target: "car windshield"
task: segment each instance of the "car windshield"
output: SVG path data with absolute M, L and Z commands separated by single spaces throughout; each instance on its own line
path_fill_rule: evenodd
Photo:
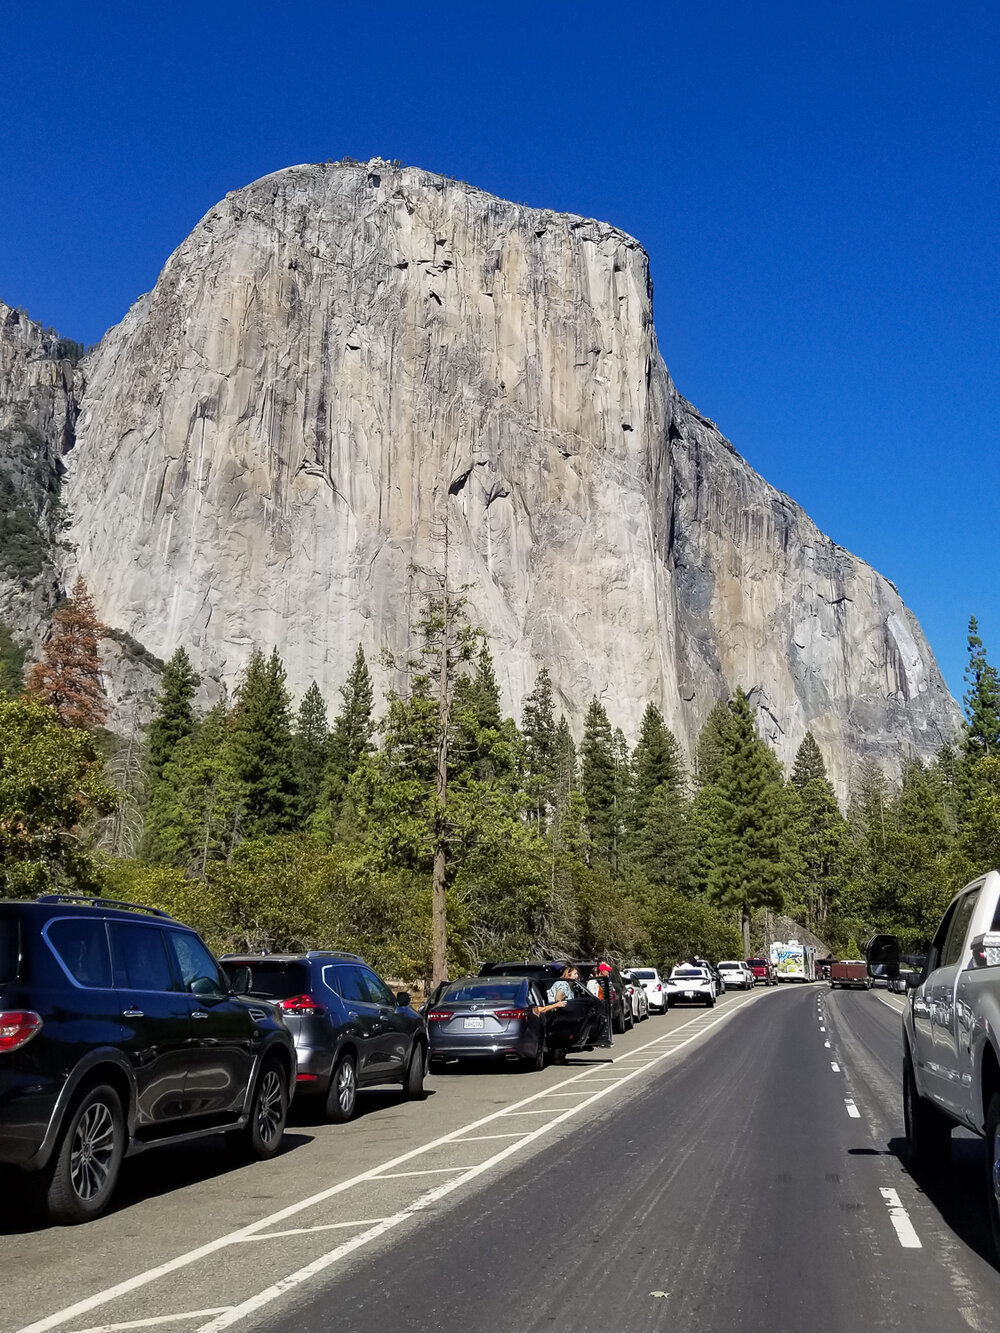
M 704 979 L 706 974 L 702 969 L 688 968 L 686 969 L 674 969 L 671 975 L 671 979 Z
M 254 960 L 249 964 L 252 976 L 249 994 L 278 999 L 283 999 L 311 992 L 309 970 L 305 965 L 295 962 Z
M 518 1001 L 523 997 L 525 986 L 523 982 L 505 984 L 475 983 L 457 983 L 449 987 L 441 998 L 442 1002 L 463 1002 L 476 1001 L 482 1003 L 508 1003 Z
M 18 926 L 16 920 L 0 918 L 0 986 L 16 978 L 18 960 Z

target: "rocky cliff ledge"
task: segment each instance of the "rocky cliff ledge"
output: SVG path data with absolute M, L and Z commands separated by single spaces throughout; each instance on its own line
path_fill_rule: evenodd
M 254 643 L 279 645 L 297 692 L 314 677 L 333 700 L 359 638 L 369 653 L 404 649 L 420 603 L 416 566 L 438 563 L 436 535 L 447 518 L 453 576 L 491 637 L 510 706 L 516 709 L 542 663 L 550 666 L 560 705 L 578 724 L 592 694 L 603 696 L 612 720 L 633 736 L 646 701 L 655 700 L 688 747 L 713 703 L 740 685 L 752 693 L 781 757 L 788 761 L 808 727 L 816 734 L 842 791 L 853 759 L 867 753 L 896 768 L 905 755 L 927 755 L 956 733 L 959 717 L 919 627 L 887 580 L 826 538 L 793 502 L 770 487 L 676 391 L 656 346 L 647 258 L 637 241 L 603 223 L 508 204 L 459 182 L 379 162 L 290 167 L 225 197 L 169 259 L 157 284 L 89 356 L 65 490 L 77 560 L 106 618 L 162 658 L 183 642 L 203 669 L 231 684 Z

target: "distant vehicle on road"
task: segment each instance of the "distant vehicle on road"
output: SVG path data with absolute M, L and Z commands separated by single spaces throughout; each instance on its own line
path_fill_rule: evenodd
M 245 998 L 247 975 L 223 970 L 195 931 L 161 911 L 101 898 L 46 895 L 34 901 L 0 901 L 0 1162 L 21 1169 L 21 1191 L 55 1223 L 78 1224 L 99 1216 L 112 1200 L 123 1158 L 156 1146 L 225 1132 L 231 1147 L 260 1160 L 279 1152 L 295 1077 L 295 1051 L 289 1032 L 271 1005 Z
M 717 992 L 714 978 L 706 966 L 681 965 L 672 969 L 670 976 L 667 980 L 668 1007 L 672 1008 L 679 1005 L 696 1003 L 711 1007 L 715 1005 Z
M 269 1000 L 280 1010 L 295 1042 L 298 1064 L 296 1080 L 297 1096 L 321 1100 L 327 1120 L 348 1122 L 355 1113 L 358 1088 L 390 1083 L 401 1084 L 407 1097 L 422 1097 L 428 1040 L 423 1020 L 411 1007 L 408 992 L 394 993 L 358 955 L 334 951 L 315 950 L 307 952 L 260 955 L 236 954 L 223 956 L 226 966 L 249 969 L 248 994 Z
M 525 977 L 464 977 L 440 989 L 427 1014 L 431 1066 L 450 1060 L 477 1058 L 501 1060 L 539 1070 L 545 1065 L 547 1030 L 560 1011 L 541 1014 L 535 1012 L 548 1002 L 537 982 Z
M 869 975 L 868 966 L 864 960 L 842 960 L 833 962 L 830 966 L 829 984 L 831 989 L 842 988 L 850 988 L 871 989 L 872 981 Z
M 747 990 L 752 989 L 755 983 L 754 975 L 743 960 L 726 960 L 718 962 L 718 970 L 722 975 L 727 989 L 738 989 Z
M 774 974 L 772 965 L 769 959 L 759 958 L 749 958 L 745 961 L 753 974 L 757 983 L 769 986 L 774 984 Z
M 661 1014 L 667 1011 L 667 1002 L 663 979 L 656 968 L 637 967 L 630 970 L 632 975 L 638 979 L 646 993 L 650 1013 L 656 1012 Z
M 784 942 L 774 942 L 770 947 L 770 958 L 776 981 L 780 982 L 795 981 L 815 982 L 815 951 L 813 947 L 795 940 Z

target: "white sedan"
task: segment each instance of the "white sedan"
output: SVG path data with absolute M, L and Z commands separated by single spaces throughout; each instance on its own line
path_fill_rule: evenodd
M 714 978 L 707 968 L 685 965 L 674 967 L 666 983 L 665 992 L 668 1008 L 681 1004 L 699 1003 L 712 1008 L 716 1002 L 716 988 Z
M 648 1005 L 649 1012 L 665 1013 L 667 1008 L 666 987 L 657 969 L 644 967 L 630 968 L 631 975 L 638 981 L 645 993 Z
M 718 969 L 723 976 L 727 989 L 739 988 L 745 990 L 751 989 L 755 984 L 755 977 L 745 962 L 738 960 L 727 960 L 717 963 Z
M 630 970 L 626 970 L 621 973 L 630 998 L 633 1023 L 637 1023 L 649 1017 L 649 1007 L 646 992 L 641 981 Z

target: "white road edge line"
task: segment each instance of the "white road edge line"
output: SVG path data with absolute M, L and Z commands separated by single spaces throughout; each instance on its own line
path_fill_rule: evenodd
M 882 1187 L 880 1191 L 888 1206 L 889 1216 L 902 1248 L 922 1248 L 922 1244 L 909 1217 L 906 1209 L 902 1204 L 896 1189 Z
M 120 1333 L 118 1331 L 148 1328 L 171 1322 L 176 1322 L 198 1318 L 208 1315 L 221 1314 L 233 1308 L 228 1306 L 153 1317 L 125 1322 L 101 1325 L 90 1329 L 80 1331 L 80 1333 Z
M 845 1107 L 848 1115 L 852 1118 L 861 1118 L 860 1113 L 853 1099 L 845 1098 Z
M 215 1239 L 122 1281 L 19 1329 L 15 1333 L 47 1333 L 96 1308 L 196 1262 L 268 1228 L 380 1174 L 388 1169 L 414 1159 L 432 1150 L 460 1139 L 470 1131 L 488 1125 L 509 1114 L 513 1108 L 536 1102 L 551 1094 L 552 1088 L 531 1095 L 511 1107 L 490 1114 L 406 1152 L 397 1157 L 279 1210 L 244 1227 Z M 655 1057 L 654 1064 L 671 1055 L 742 1008 L 742 1004 L 727 1008 L 708 1025 L 699 1027 L 681 1044 Z M 514 1151 L 589 1104 L 589 1099 L 571 1108 L 537 1130 L 518 1136 L 521 1141 L 510 1146 Z M 593 1065 L 555 1086 L 562 1087 L 579 1082 L 600 1065 Z M 463 1176 L 438 1188 L 447 1193 L 468 1178 Z M 673 1035 L 700 1023 L 703 1015 L 676 1028 Z M 655 1046 L 662 1036 L 638 1048 L 632 1054 Z M 592 1096 L 596 1099 L 612 1090 L 606 1087 Z M 629 1081 L 635 1074 L 626 1074 L 619 1082 Z M 499 1155 L 490 1161 L 501 1160 Z M 388 1229 L 388 1222 L 380 1225 Z
M 897 1004 L 881 996 L 876 996 L 875 998 L 898 1014 L 903 1013 L 905 1008 L 905 1001 L 897 1005 Z

